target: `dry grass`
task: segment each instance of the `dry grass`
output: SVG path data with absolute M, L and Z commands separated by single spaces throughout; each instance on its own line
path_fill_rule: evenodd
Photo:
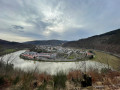
M 120 58 L 116 57 L 112 55 L 101 52 L 95 51 L 95 55 L 96 54 L 94 59 L 92 60 L 102 63 L 107 64 L 107 65 L 112 67 L 112 68 L 116 70 L 120 70 Z
M 69 72 L 67 76 L 68 80 L 73 80 L 71 79 L 78 80 L 82 78 L 82 72 L 78 70 L 74 71 Z
M 48 85 L 53 88 L 51 89 L 58 88 L 63 88 L 67 87 L 65 86 L 67 81 L 71 81 L 75 83 L 73 84 L 70 83 L 70 86 L 75 87 L 80 87 L 80 84 L 78 84 L 82 79 L 82 72 L 78 70 L 74 71 L 71 72 L 67 75 L 63 73 L 58 73 L 58 74 L 54 76 L 48 75 L 44 73 L 43 74 L 39 74 L 35 72 L 24 72 L 20 70 L 14 70 L 12 66 L 8 64 L 7 67 L 9 68 L 4 68 L 7 66 L 4 63 L 0 62 L 0 71 L 3 73 L 0 73 L 0 83 L 0 87 L 4 87 L 3 88 L 7 87 L 18 90 L 18 89 L 27 90 L 32 90 L 38 88 L 38 90 L 46 90 L 46 88 Z M 120 80 L 120 72 L 114 71 L 110 71 L 106 73 L 99 73 L 98 70 L 92 69 L 90 69 L 88 73 L 87 71 L 87 75 L 89 75 L 93 78 L 92 79 L 93 84 L 97 84 L 95 83 L 100 82 L 104 85 L 115 85 L 119 84 Z M 94 52 L 96 53 L 96 57 L 92 60 L 97 61 L 98 61 L 102 63 L 105 63 L 113 67 L 113 68 L 118 70 L 120 68 L 119 63 L 120 65 L 120 59 L 111 55 L 99 52 Z

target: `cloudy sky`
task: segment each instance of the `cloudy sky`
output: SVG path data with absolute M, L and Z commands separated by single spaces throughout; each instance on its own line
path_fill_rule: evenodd
M 50 39 L 69 40 L 76 40 L 94 35 L 97 35 L 106 32 L 116 29 L 120 28 L 120 0 L 0 0 L 0 39 L 4 39 L 5 40 L 21 42 L 35 40 L 46 40 Z

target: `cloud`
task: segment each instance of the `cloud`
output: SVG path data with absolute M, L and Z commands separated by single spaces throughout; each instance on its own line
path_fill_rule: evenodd
M 33 39 L 29 37 L 26 37 L 18 36 L 14 34 L 6 34 L 0 33 L 0 38 L 4 38 L 5 40 L 12 41 L 17 41 L 21 42 L 28 41 L 32 41 Z
M 9 37 L 12 37 L 11 35 L 19 36 L 17 37 L 16 37 L 15 41 L 21 41 L 18 37 L 25 37 L 29 38 L 33 40 L 38 39 L 36 40 L 49 39 L 57 39 L 72 40 L 76 40 L 82 38 L 88 37 L 92 35 L 100 34 L 108 31 L 116 29 L 120 27 L 120 20 L 119 15 L 120 17 L 120 10 L 119 12 L 120 4 L 119 6 L 120 1 L 118 0 L 112 1 L 114 0 L 103 0 L 105 1 L 99 0 L 50 0 L 10 0 L 12 1 L 6 0 L 0 0 L 0 12 L 2 12 L 0 15 L 0 33 L 3 34 L 8 34 L 9 32 Z M 3 37 L 0 38 L 9 40 L 9 38 L 8 39 Z M 26 41 L 28 39 L 23 39 L 22 41 Z
M 24 27 L 17 25 L 12 25 L 12 29 L 19 30 L 20 31 L 24 29 Z

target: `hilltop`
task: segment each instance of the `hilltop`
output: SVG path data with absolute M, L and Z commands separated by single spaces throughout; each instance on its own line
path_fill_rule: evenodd
M 56 46 L 61 45 L 69 41 L 59 40 L 36 40 L 34 41 L 29 41 L 24 43 L 28 44 L 39 45 L 49 45 Z

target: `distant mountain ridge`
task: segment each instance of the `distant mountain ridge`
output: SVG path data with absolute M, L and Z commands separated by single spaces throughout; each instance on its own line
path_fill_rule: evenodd
M 29 45 L 17 42 L 12 42 L 0 39 L 0 47 L 9 48 L 20 48 L 18 49 L 27 48 L 31 46 Z
M 69 41 L 59 40 L 34 40 L 36 41 L 31 41 L 25 42 L 25 44 L 29 44 L 38 45 L 49 45 L 56 46 L 61 45 Z
M 118 30 L 114 30 L 103 34 L 90 37 L 89 38 L 81 39 L 77 41 L 73 41 L 63 44 L 63 47 L 72 47 L 81 48 L 94 49 L 101 50 L 109 52 L 115 53 L 120 55 L 120 29 L 116 29 Z

